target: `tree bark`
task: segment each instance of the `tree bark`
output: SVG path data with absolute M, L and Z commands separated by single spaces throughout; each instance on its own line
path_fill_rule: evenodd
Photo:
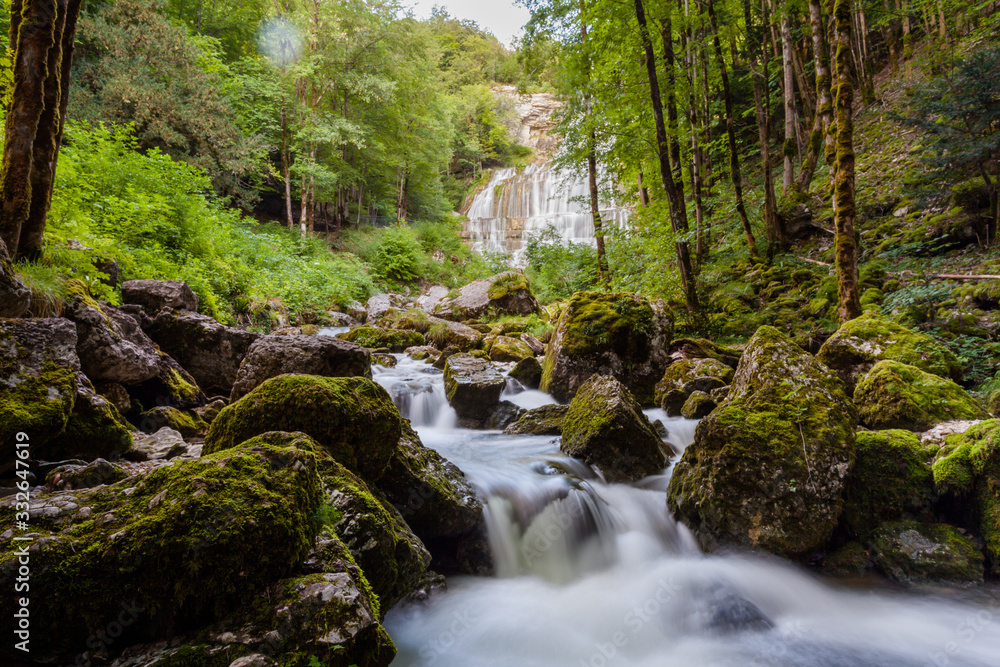
M 607 265 L 603 226 L 600 211 L 597 178 L 597 165 L 596 152 L 597 142 L 595 130 L 591 128 L 588 136 L 587 159 L 590 204 L 596 244 L 597 264 L 599 278 L 604 287 L 608 288 L 610 284 L 609 270 Z M 581 40 L 585 50 L 587 47 L 587 26 L 584 16 L 585 8 L 581 0 Z M 589 92 L 585 97 L 585 105 L 588 122 L 592 122 L 592 100 Z M 591 62 L 589 53 L 585 53 L 587 83 L 589 87 L 591 74 Z
M 749 0 L 744 0 L 743 5 L 745 23 L 748 31 L 748 46 L 754 102 L 761 156 L 761 167 L 764 183 L 764 213 L 765 227 L 769 242 L 769 253 L 783 246 L 785 242 L 785 229 L 777 213 L 776 199 L 770 161 L 770 123 L 769 104 L 765 105 L 765 97 L 768 88 L 767 75 L 769 66 L 765 41 L 761 37 L 761 28 L 754 25 Z M 759 55 L 763 55 L 763 65 L 760 64 Z
M 730 162 L 730 174 L 734 190 L 737 208 L 746 238 L 750 258 L 754 259 L 758 257 L 756 242 L 745 208 L 738 155 L 735 136 L 735 127 L 732 100 L 728 76 L 720 41 L 718 27 L 713 0 L 708 0 L 707 4 L 709 17 L 713 35 L 713 41 L 722 81 Z
M 830 68 L 820 0 L 809 0 L 809 9 L 816 76 L 816 92 L 817 100 L 815 117 L 805 162 L 799 176 L 798 184 L 800 191 L 808 191 L 821 151 L 824 155 L 824 160 L 832 167 L 835 154 L 833 136 L 831 129 L 833 118 L 833 110 L 830 75 Z
M 837 39 L 835 60 L 837 81 L 835 102 L 836 110 L 836 173 L 834 189 L 835 215 L 836 266 L 838 282 L 838 313 L 841 323 L 858 317 L 861 313 L 858 280 L 857 256 L 858 252 L 855 231 L 855 157 L 853 143 L 853 84 L 851 67 L 852 33 L 851 0 L 835 0 L 834 11 Z
M 678 234 L 687 231 L 686 211 L 679 201 L 671 171 L 669 156 L 669 145 L 664 118 L 655 58 L 642 0 L 634 0 L 635 12 L 641 38 L 650 89 L 650 96 L 656 129 L 658 155 L 661 177 L 668 198 L 672 230 Z M 675 245 L 686 304 L 693 321 L 700 322 L 701 315 L 688 244 L 684 241 L 677 241 Z
M 0 166 L 0 237 L 6 245 L 11 258 L 15 260 L 20 257 L 19 247 L 22 228 L 28 219 L 32 204 L 31 185 L 34 144 L 45 103 L 45 84 L 48 68 L 48 54 L 54 43 L 57 15 L 57 0 L 25 0 L 20 6 L 16 38 L 10 42 L 16 46 L 13 65 L 14 83 L 11 106 L 6 119 L 3 160 Z M 15 11 L 19 4 L 16 0 L 11 12 Z M 12 20 L 12 32 L 16 26 Z
M 784 109 L 783 171 L 782 186 L 783 195 L 787 196 L 796 189 L 796 183 L 794 179 L 794 164 L 793 159 L 797 153 L 796 128 L 796 111 L 794 91 L 794 77 L 792 57 L 792 44 L 790 18 L 789 12 L 790 8 L 786 7 L 781 22 L 782 58 Z

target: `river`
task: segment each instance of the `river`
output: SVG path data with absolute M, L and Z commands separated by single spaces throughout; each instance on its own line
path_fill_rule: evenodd
M 686 529 L 671 518 L 664 502 L 670 469 L 632 486 L 603 484 L 585 465 L 560 453 L 557 438 L 514 436 L 455 428 L 455 416 L 445 398 L 442 374 L 427 364 L 399 355 L 396 369 L 373 368 L 374 379 L 389 390 L 403 415 L 411 419 L 424 443 L 463 469 L 483 499 L 496 569 L 495 577 L 451 577 L 446 591 L 425 602 L 395 607 L 384 621 L 400 652 L 392 665 L 420 667 L 743 667 L 747 666 L 814 667 L 997 667 L 1000 663 L 1000 600 L 995 589 L 897 588 L 880 581 L 841 583 L 825 580 L 788 561 L 766 556 L 702 554 Z M 651 418 L 664 421 L 670 442 L 680 451 L 693 441 L 695 422 L 648 411 Z M 504 398 L 532 407 L 554 400 L 538 391 L 520 392 L 512 382 Z

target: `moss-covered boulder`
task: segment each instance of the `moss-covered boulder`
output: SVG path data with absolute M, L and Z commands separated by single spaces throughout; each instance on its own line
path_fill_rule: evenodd
M 337 338 L 354 343 L 366 348 L 373 349 L 385 348 L 391 352 L 401 352 L 410 347 L 425 345 L 425 336 L 418 331 L 408 330 L 387 330 L 372 326 L 362 326 L 337 335 Z
M 374 485 L 399 512 L 406 522 L 421 539 L 433 557 L 432 566 L 435 571 L 446 573 L 488 574 L 492 567 L 483 521 L 483 507 L 474 490 L 463 473 L 453 464 L 422 444 L 416 432 L 404 423 L 402 435 L 385 471 Z
M 426 345 L 407 348 L 403 353 L 415 360 L 420 361 L 426 360 L 428 363 L 432 363 L 440 356 L 441 351 L 430 345 Z
M 527 411 L 518 418 L 519 419 L 505 428 L 504 434 L 521 435 L 546 435 L 553 436 L 562 434 L 562 428 L 569 406 L 565 405 L 547 405 Z
M 871 540 L 871 553 L 876 566 L 889 577 L 905 583 L 932 582 L 946 581 L 963 584 L 981 583 L 983 579 L 983 555 L 971 540 L 954 527 L 946 524 L 921 523 L 914 521 L 886 522 L 875 532 Z
M 271 431 L 303 432 L 315 439 L 340 463 L 368 480 L 379 479 L 400 439 L 402 421 L 388 393 L 380 386 L 369 379 L 360 377 L 334 378 L 304 375 L 284 375 L 267 380 L 243 398 L 222 410 L 207 432 L 203 454 L 209 454 L 231 448 L 255 436 Z
M 718 360 L 710 358 L 683 358 L 672 363 L 666 370 L 663 376 L 655 386 L 655 394 L 654 399 L 656 404 L 664 408 L 663 401 L 667 393 L 673 390 L 679 390 L 684 392 L 687 397 L 693 391 L 703 391 L 707 393 L 717 388 L 729 385 L 732 381 L 734 370 L 726 364 Z
M 452 346 L 456 347 L 460 351 L 467 352 L 479 346 L 483 339 L 483 333 L 468 325 L 435 317 L 430 317 L 431 325 L 425 336 L 427 342 L 442 350 Z
M 121 640 L 123 646 L 139 641 L 170 637 L 194 628 L 241 607 L 268 584 L 288 575 L 308 554 L 318 529 L 316 517 L 323 498 L 314 455 L 301 450 L 263 446 L 219 453 L 200 459 L 161 467 L 148 474 L 90 490 L 35 496 L 31 498 L 32 530 L 36 534 L 31 549 L 32 599 L 45 602 L 32 608 L 32 657 L 37 660 L 67 663 L 86 650 L 88 637 L 122 612 L 123 605 L 137 611 Z M 13 591 L 21 546 L 9 531 L 0 537 L 0 584 Z M 0 518 L 11 526 L 17 506 L 14 497 L 0 501 Z M 16 597 L 0 596 L 0 614 L 13 618 Z M 0 655 L 9 660 L 21 658 L 9 641 L 0 650 Z
M 330 377 L 371 376 L 371 356 L 367 349 L 360 345 L 328 336 L 264 336 L 252 344 L 239 368 L 230 397 L 233 401 L 241 398 L 269 378 L 285 374 L 305 374 Z
M 584 382 L 594 374 L 614 377 L 624 384 L 642 405 L 654 405 L 654 386 L 670 362 L 667 350 L 673 331 L 672 317 L 661 302 L 626 293 L 594 293 L 576 293 L 568 303 L 547 346 L 540 388 L 563 402 L 569 401 Z
M 171 357 L 161 352 L 158 373 L 156 377 L 136 385 L 126 387 L 133 413 L 157 406 L 167 405 L 180 409 L 193 409 L 204 405 L 209 401 L 194 378 Z
M 474 423 L 484 424 L 499 405 L 500 396 L 506 385 L 506 378 L 490 361 L 468 354 L 457 354 L 448 358 L 444 370 L 444 382 L 446 395 L 450 405 L 454 408 L 459 418 Z
M 668 507 L 692 529 L 704 547 L 710 549 L 726 543 L 752 547 L 788 556 L 800 556 L 824 545 L 836 526 L 842 509 L 842 493 L 854 456 L 856 412 L 846 396 L 840 379 L 773 327 L 761 327 L 747 345 L 726 400 L 698 424 L 693 445 L 687 447 L 672 476 L 668 490 Z
M 985 419 L 989 416 L 979 403 L 954 382 L 899 362 L 885 360 L 877 363 L 859 382 L 854 393 L 854 402 L 858 409 L 862 424 L 873 429 L 905 429 L 915 431 L 924 431 L 941 422 L 957 420 L 970 420 Z
M 253 343 L 260 338 L 261 334 L 226 326 L 207 316 L 188 312 L 167 310 L 159 313 L 146 328 L 146 332 L 160 347 L 167 354 L 179 363 L 196 381 L 200 387 L 215 394 L 228 395 L 231 391 L 241 364 Z
M 594 375 L 582 385 L 571 403 L 563 421 L 561 447 L 562 451 L 599 469 L 608 482 L 633 481 L 662 471 L 666 464 L 659 435 L 643 413 L 639 404 L 623 384 L 612 377 Z
M 132 429 L 112 403 L 98 394 L 85 376 L 79 373 L 76 396 L 72 412 L 64 430 L 46 445 L 47 456 L 55 460 L 77 459 L 90 460 L 101 458 L 114 460 L 129 452 L 133 444 Z
M 523 386 L 528 389 L 537 389 L 540 383 L 542 374 L 542 368 L 541 364 L 534 356 L 523 359 L 516 363 L 514 367 L 509 371 L 508 376 L 516 380 Z
M 933 375 L 959 380 L 962 375 L 962 366 L 957 356 L 929 335 L 909 329 L 876 313 L 866 313 L 861 316 L 842 325 L 840 329 L 823 344 L 817 355 L 819 360 L 838 373 L 850 393 L 866 373 L 880 360 L 894 361 L 913 366 Z
M 672 341 L 668 348 L 668 357 L 675 362 L 685 359 L 712 359 L 720 362 L 735 370 L 743 353 L 741 349 L 729 346 L 722 345 L 706 339 L 694 338 L 680 338 Z
M 686 419 L 698 420 L 704 418 L 716 408 L 716 403 L 706 391 L 694 390 L 687 398 L 681 409 L 681 415 Z
M 509 271 L 490 277 L 474 281 L 462 287 L 454 298 L 442 300 L 434 309 L 434 314 L 447 319 L 458 320 L 467 320 L 480 318 L 487 314 L 500 315 L 528 315 L 539 312 L 540 307 L 531 290 L 527 278 L 522 272 Z
M 859 431 L 856 435 L 855 462 L 848 476 L 844 493 L 844 504 L 841 523 L 851 537 L 866 537 L 884 521 L 892 521 L 902 518 L 929 518 L 935 495 L 933 477 L 930 464 L 939 448 L 923 445 L 917 434 L 904 430 L 886 430 L 882 431 Z
M 380 315 L 375 322 L 370 320 L 369 324 L 385 329 L 394 329 L 411 330 L 426 334 L 432 323 L 431 316 L 421 309 L 414 308 L 403 311 L 395 308 L 390 308 Z
M 497 336 L 492 342 L 489 348 L 489 355 L 491 360 L 497 362 L 518 362 L 530 358 L 534 358 L 534 353 L 528 344 L 518 338 L 506 336 Z
M 957 511 L 973 530 L 981 535 L 985 542 L 990 568 L 995 575 L 1000 575 L 1000 420 L 993 419 L 974 425 L 964 432 L 947 436 L 940 456 L 932 468 L 937 491 L 958 506 Z
M 154 433 L 164 427 L 168 427 L 180 433 L 184 437 L 193 437 L 205 435 L 209 427 L 208 423 L 197 413 L 193 411 L 184 411 L 168 406 L 161 406 L 145 412 L 139 416 L 138 424 L 141 431 L 148 434 Z

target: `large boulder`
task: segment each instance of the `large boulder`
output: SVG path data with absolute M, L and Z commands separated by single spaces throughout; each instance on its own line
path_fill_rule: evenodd
M 467 352 L 479 346 L 483 339 L 483 334 L 470 326 L 436 317 L 429 317 L 430 326 L 425 335 L 427 342 L 442 350 L 452 346 L 463 352 Z
M 392 300 L 389 294 L 376 294 L 369 298 L 365 306 L 365 316 L 364 321 L 369 324 L 373 324 L 387 311 L 392 308 Z
M 511 434 L 548 436 L 561 435 L 564 421 L 570 406 L 562 405 L 547 405 L 527 411 L 514 422 L 505 428 L 504 433 Z
M 974 425 L 964 432 L 947 436 L 939 457 L 932 467 L 936 490 L 956 508 L 956 512 L 969 528 L 980 534 L 985 542 L 987 555 L 993 575 L 1000 575 L 1000 420 L 993 419 Z
M 608 482 L 632 481 L 661 472 L 667 463 L 661 447 L 661 438 L 643 413 L 641 407 L 623 384 L 611 377 L 595 375 L 582 385 L 571 403 L 563 421 L 561 447 L 562 451 L 599 469 Z
M 474 281 L 462 287 L 455 298 L 442 300 L 434 309 L 434 314 L 449 319 L 461 320 L 476 319 L 490 313 L 497 315 L 527 315 L 539 312 L 540 306 L 532 293 L 526 276 L 521 272 L 509 271 L 490 277 Z
M 11 263 L 6 257 L 6 252 L 4 248 L 0 252 L 0 318 L 17 318 L 26 314 L 30 308 L 31 300 L 31 291 L 19 278 L 14 271 Z
M 297 373 L 331 377 L 360 376 L 370 377 L 371 357 L 369 351 L 357 344 L 327 336 L 266 336 L 255 341 L 251 346 L 239 369 L 231 394 L 233 401 L 241 398 L 266 380 L 279 375 Z
M 171 637 L 239 608 L 270 583 L 288 575 L 308 555 L 317 531 L 316 515 L 323 498 L 314 455 L 300 450 L 259 446 L 160 467 L 147 475 L 90 490 L 31 497 L 29 511 L 34 539 L 31 545 L 31 599 L 46 602 L 31 608 L 32 659 L 67 664 L 87 649 L 88 636 L 122 613 L 123 606 L 136 611 L 121 644 Z M 0 584 L 12 591 L 19 571 L 19 547 L 12 529 L 0 535 Z M 12 525 L 17 510 L 15 497 L 0 501 L 0 514 L 5 525 Z M 16 596 L 0 595 L 0 613 L 12 619 L 18 602 Z M 22 658 L 11 642 L 4 642 L 0 655 L 9 660 Z
M 542 374 L 542 368 L 540 362 L 534 357 L 527 357 L 516 363 L 514 367 L 509 371 L 508 376 L 516 380 L 523 386 L 528 389 L 537 389 L 540 383 Z
M 467 354 L 457 354 L 448 358 L 444 370 L 444 382 L 447 399 L 460 418 L 471 422 L 484 423 L 497 408 L 499 404 L 500 397 L 506 385 L 506 378 L 490 361 Z
M 489 356 L 492 361 L 499 362 L 518 362 L 525 359 L 534 358 L 534 353 L 530 346 L 519 338 L 504 336 L 498 336 L 493 339 L 488 351 Z
M 146 332 L 161 348 L 164 352 L 177 361 L 197 382 L 201 388 L 212 393 L 229 394 L 232 390 L 240 365 L 254 342 L 261 338 L 260 334 L 226 326 L 210 317 L 194 313 L 176 312 L 167 310 L 159 313 L 151 322 Z
M 935 444 L 924 445 L 916 434 L 905 430 L 887 430 L 883 431 L 860 431 L 856 433 L 855 461 L 846 481 L 841 523 L 851 538 L 864 538 L 871 534 L 882 522 L 902 519 L 929 518 L 935 495 L 933 477 L 930 465 L 938 449 Z
M 740 349 L 722 345 L 706 339 L 690 338 L 674 339 L 668 347 L 668 356 L 673 363 L 686 359 L 712 359 L 720 362 L 735 370 L 743 353 Z
M 869 312 L 842 325 L 840 329 L 824 343 L 817 355 L 819 360 L 838 373 L 850 393 L 865 374 L 880 360 L 890 360 L 916 367 L 928 373 L 959 380 L 962 374 L 962 366 L 957 356 L 929 335 L 911 330 L 877 314 Z
M 391 352 L 401 352 L 410 347 L 422 346 L 425 342 L 425 336 L 416 330 L 389 330 L 371 326 L 362 326 L 337 335 L 339 339 L 351 342 L 370 349 L 386 348 Z
M 63 431 L 46 444 L 46 456 L 56 460 L 79 459 L 90 461 L 99 458 L 115 460 L 131 450 L 133 443 L 132 430 L 113 403 L 96 393 L 92 384 L 83 374 L 77 374 L 76 395 L 72 411 Z
M 432 568 L 443 573 L 488 574 L 492 566 L 483 520 L 483 507 L 474 490 L 462 472 L 453 464 L 422 444 L 417 434 L 404 421 L 401 437 L 384 472 L 374 485 L 399 512 L 406 522 L 425 544 L 433 557 Z
M 734 372 L 731 367 L 719 360 L 711 358 L 683 357 L 673 362 L 666 370 L 662 378 L 655 386 L 655 403 L 667 412 L 668 416 L 679 416 L 685 403 L 694 392 L 708 393 L 729 385 L 732 380 Z
M 122 298 L 124 303 L 138 305 L 151 314 L 157 313 L 164 308 L 197 311 L 198 307 L 198 298 L 186 283 L 179 281 L 151 280 L 133 280 L 122 283 Z
M 725 543 L 753 547 L 788 556 L 801 556 L 824 545 L 836 526 L 842 509 L 842 494 L 854 457 L 856 413 L 837 377 L 773 327 L 761 327 L 747 345 L 726 399 L 697 426 L 694 443 L 686 448 L 673 473 L 668 490 L 668 507 L 692 529 L 704 547 L 710 549 Z
M 899 362 L 884 360 L 879 362 L 860 380 L 854 392 L 854 403 L 858 408 L 862 424 L 873 429 L 906 429 L 914 431 L 925 431 L 940 422 L 987 419 L 989 415 L 979 403 L 954 382 Z
M 876 566 L 891 578 L 906 583 L 937 582 L 946 581 L 963 584 L 981 583 L 983 579 L 983 555 L 971 540 L 954 527 L 946 524 L 921 523 L 914 521 L 885 522 L 873 535 L 870 549 Z
M 596 374 L 614 377 L 624 384 L 642 405 L 653 405 L 655 385 L 669 364 L 667 349 L 673 330 L 672 319 L 663 304 L 637 295 L 621 293 L 578 293 L 571 298 L 557 325 L 546 351 L 540 388 L 566 403 L 590 376 Z
M 134 412 L 139 412 L 157 406 L 170 406 L 181 410 L 201 407 L 207 403 L 208 399 L 194 378 L 171 357 L 161 351 L 159 360 L 158 373 L 154 378 L 138 384 L 125 387 Z
M 335 378 L 306 375 L 282 375 L 265 381 L 246 396 L 223 409 L 212 423 L 206 436 L 203 453 L 208 454 L 232 448 L 253 437 L 271 431 L 302 432 L 312 437 L 339 463 L 368 480 L 380 478 L 400 439 L 402 420 L 386 390 L 368 378 L 358 377 Z
M 116 382 L 125 385 L 134 385 L 155 377 L 159 373 L 160 355 L 154 344 L 142 330 L 134 319 L 112 307 L 102 306 L 85 294 L 71 297 L 63 315 L 75 323 L 78 335 L 77 350 L 83 372 L 94 382 Z

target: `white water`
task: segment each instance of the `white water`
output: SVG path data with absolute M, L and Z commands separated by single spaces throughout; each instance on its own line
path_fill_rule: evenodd
M 585 178 L 576 178 L 554 169 L 550 162 L 542 165 L 529 165 L 520 172 L 512 168 L 496 170 L 487 185 L 474 199 L 467 214 L 474 250 L 515 251 L 515 261 L 521 248 L 521 239 L 552 226 L 564 242 L 594 243 L 594 228 L 589 206 L 589 186 Z M 602 220 L 609 224 L 622 224 L 628 220 L 628 211 L 609 202 L 602 202 L 601 209 Z
M 730 667 L 749 666 L 812 667 L 997 667 L 1000 663 L 1000 599 L 994 591 L 849 589 L 824 582 L 780 559 L 729 555 L 703 556 L 685 529 L 670 518 L 664 503 L 669 471 L 635 486 L 602 484 L 586 466 L 559 453 L 558 438 L 507 436 L 494 432 L 455 429 L 444 397 L 441 377 L 425 363 L 402 359 L 398 369 L 376 369 L 375 377 L 397 400 L 421 425 L 417 428 L 424 443 L 461 467 L 484 498 L 497 575 L 490 578 L 457 577 L 449 579 L 449 590 L 425 603 L 392 609 L 385 622 L 400 652 L 393 664 L 404 667 L 605 667 Z M 662 419 L 678 452 L 693 440 L 694 422 L 647 411 L 652 419 Z

